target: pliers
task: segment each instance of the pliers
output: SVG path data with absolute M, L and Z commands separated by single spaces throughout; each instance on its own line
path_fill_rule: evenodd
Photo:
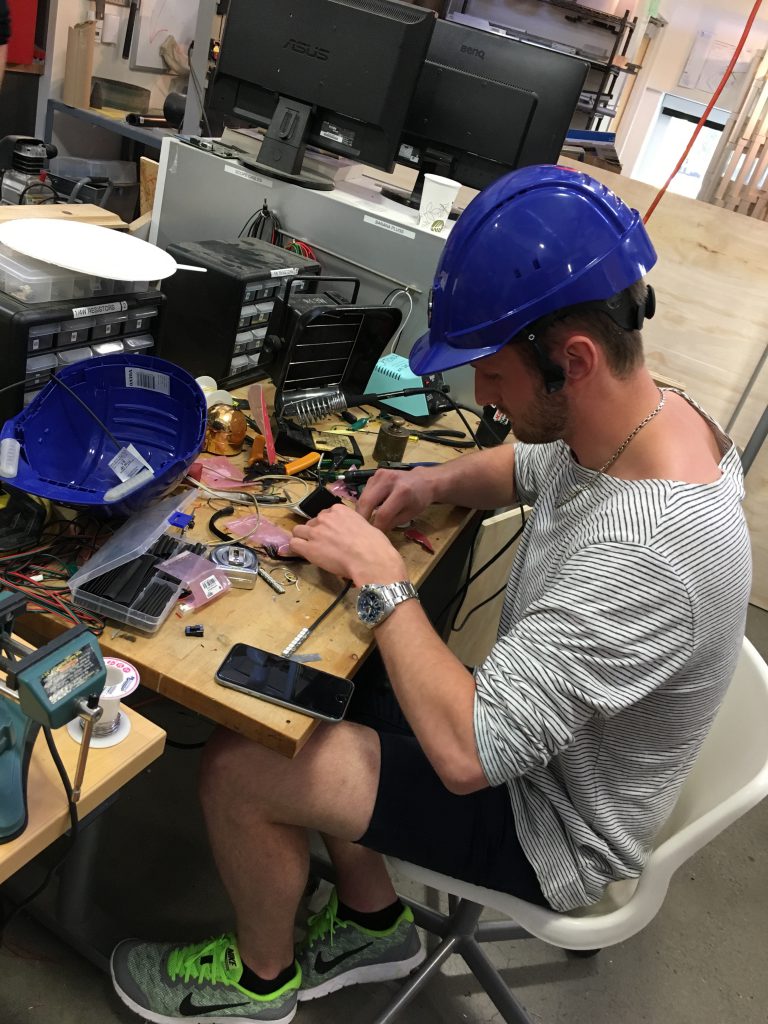
M 466 433 L 454 429 L 438 428 L 423 430 L 414 429 L 409 424 L 407 428 L 409 436 L 428 441 L 432 443 L 457 448 L 471 448 L 475 446 L 475 442 L 467 438 Z

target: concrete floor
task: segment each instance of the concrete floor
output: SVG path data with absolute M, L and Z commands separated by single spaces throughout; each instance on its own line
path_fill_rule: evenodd
M 589 960 L 574 960 L 537 941 L 498 944 L 485 947 L 537 1024 L 645 1024 L 764 1024 L 768 1019 L 768 856 L 768 800 L 711 843 L 676 874 L 661 913 L 640 935 Z M 190 941 L 227 928 L 230 912 L 208 854 L 194 792 L 198 753 L 194 750 L 170 749 L 161 761 L 132 785 L 105 819 L 102 854 L 94 874 L 93 897 L 118 923 L 121 933 Z M 27 915 L 21 915 L 10 925 L 0 955 L 0 1024 L 127 1024 L 138 1020 L 116 1000 L 107 977 Z M 502 1024 L 501 1018 L 458 958 L 452 958 L 419 998 L 399 1018 L 405 1023 Z M 356 1022 L 372 1021 L 394 996 L 396 982 L 351 989 L 301 1007 L 296 1019 L 303 1024 L 321 1024 L 345 1019 Z M 205 737 L 204 725 L 170 707 L 157 707 L 171 736 L 188 744 Z M 768 613 L 751 608 L 747 634 L 768 659 Z M 159 809 L 174 806 L 172 818 Z

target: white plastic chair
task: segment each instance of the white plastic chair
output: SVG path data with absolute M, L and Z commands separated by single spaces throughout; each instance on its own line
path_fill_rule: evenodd
M 389 1024 L 453 952 L 461 955 L 508 1024 L 533 1024 L 481 947 L 480 942 L 534 937 L 567 950 L 592 951 L 624 941 L 640 931 L 659 912 L 673 874 L 692 855 L 768 795 L 768 668 L 751 643 L 745 639 L 730 688 L 700 753 L 639 880 L 611 883 L 605 897 L 597 904 L 577 912 L 558 914 L 503 893 L 475 886 L 390 857 L 394 872 L 449 895 L 448 916 L 408 899 L 418 925 L 442 939 L 433 952 L 404 985 L 393 1002 L 377 1019 L 375 1024 Z M 484 908 L 493 908 L 512 920 L 479 921 Z

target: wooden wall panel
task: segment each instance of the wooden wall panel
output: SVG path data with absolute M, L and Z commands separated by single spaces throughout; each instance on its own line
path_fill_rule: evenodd
M 647 360 L 651 369 L 682 381 L 690 394 L 724 425 L 728 422 L 768 342 L 768 288 L 765 281 L 768 264 L 768 223 L 688 198 L 666 193 L 647 225 L 660 259 L 648 277 L 658 293 L 658 315 L 644 329 Z M 754 563 L 753 602 L 768 610 L 768 448 L 763 448 L 746 479 L 747 501 L 745 506 L 753 541 Z M 603 181 L 643 215 L 657 192 L 652 186 L 607 171 L 563 160 Z M 768 401 L 768 366 L 757 378 L 752 394 L 730 431 L 737 444 L 744 447 Z

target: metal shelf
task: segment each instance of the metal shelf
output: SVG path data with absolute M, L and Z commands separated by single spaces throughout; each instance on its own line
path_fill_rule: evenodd
M 630 17 L 630 10 L 625 10 L 623 15 L 610 14 L 582 5 L 571 0 L 530 0 L 534 4 L 542 4 L 561 10 L 566 21 L 579 21 L 599 29 L 609 30 L 613 36 L 612 44 L 604 60 L 578 46 L 574 46 L 541 36 L 523 29 L 504 25 L 497 22 L 488 22 L 490 28 L 501 31 L 508 36 L 571 55 L 586 61 L 601 77 L 596 89 L 588 91 L 595 96 L 591 105 L 588 100 L 581 100 L 575 109 L 589 115 L 587 129 L 597 129 L 604 117 L 616 117 L 616 108 L 610 104 L 619 75 L 636 74 L 641 68 L 632 62 L 617 63 L 617 58 L 625 58 L 637 23 L 637 17 Z M 462 13 L 470 13 L 473 0 L 463 0 L 459 3 L 446 0 L 443 10 L 444 16 L 457 9 Z

